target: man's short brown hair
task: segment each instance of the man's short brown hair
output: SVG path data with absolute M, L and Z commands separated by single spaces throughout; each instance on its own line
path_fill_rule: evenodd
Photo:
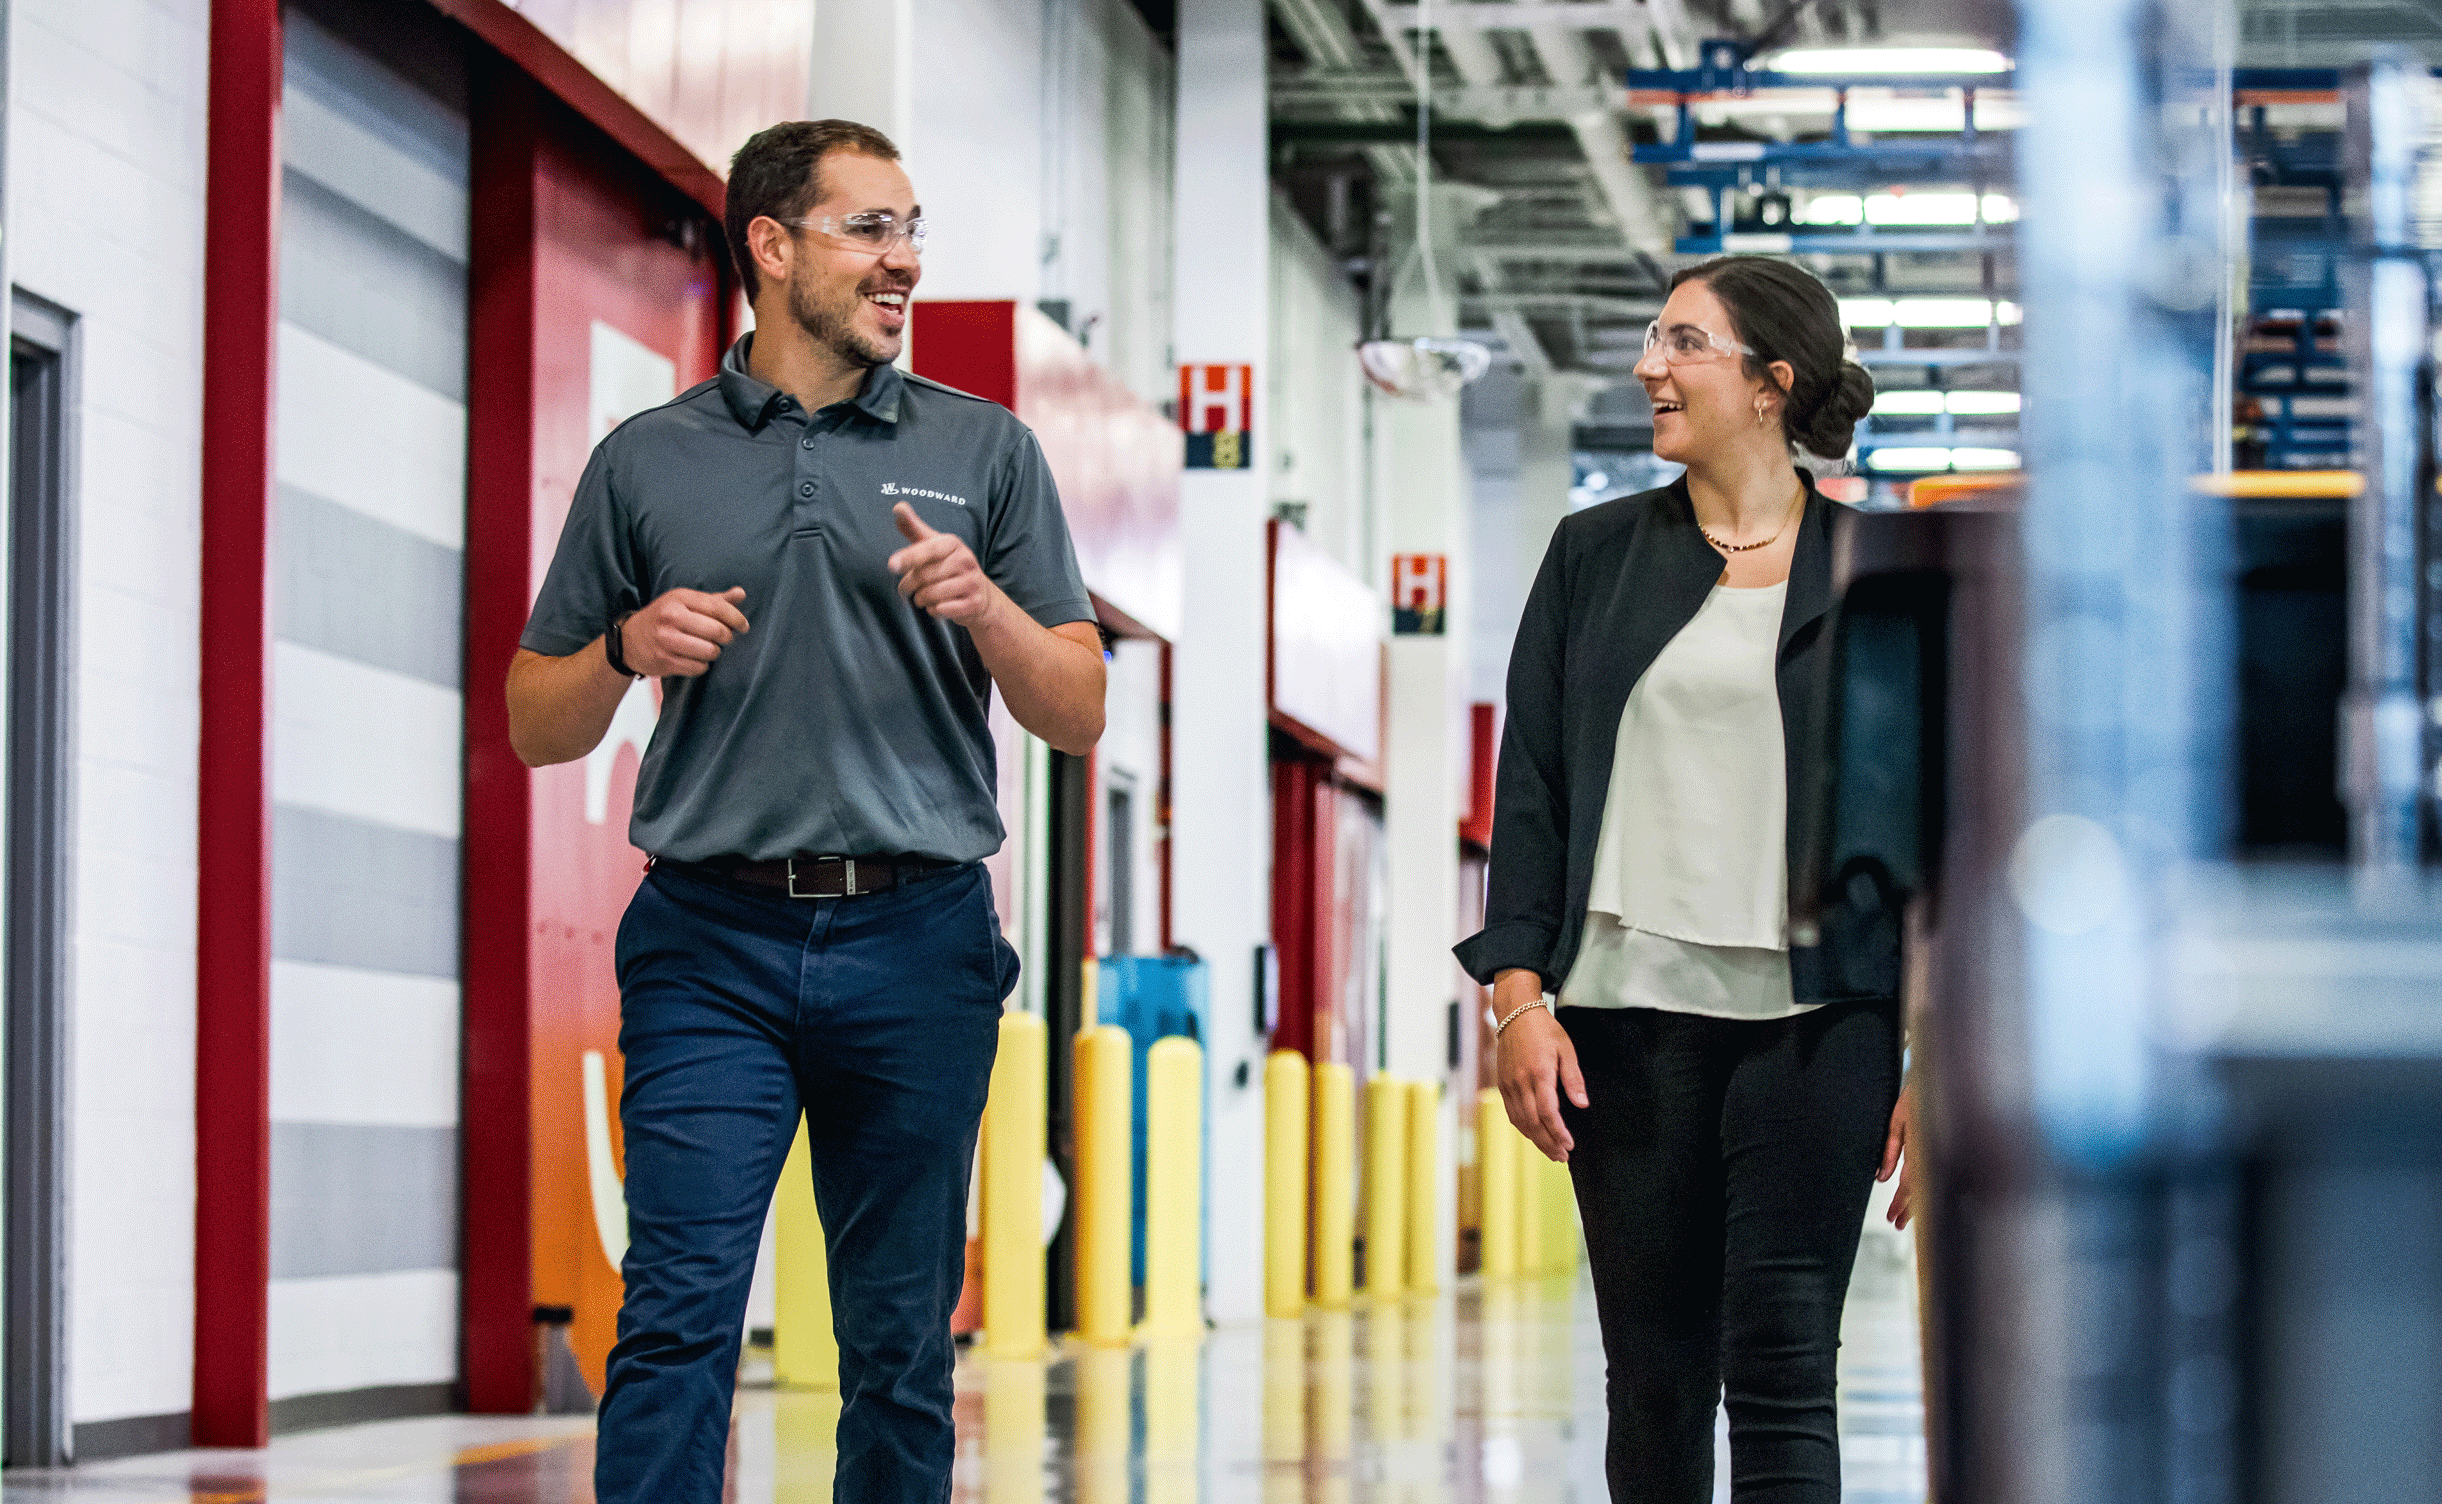
M 783 121 L 752 136 L 732 158 L 725 199 L 725 231 L 733 261 L 750 303 L 759 293 L 759 278 L 747 240 L 747 226 L 763 215 L 785 222 L 802 217 L 823 196 L 818 176 L 821 161 L 832 152 L 848 152 L 894 162 L 901 156 L 895 144 L 879 130 L 850 120 Z

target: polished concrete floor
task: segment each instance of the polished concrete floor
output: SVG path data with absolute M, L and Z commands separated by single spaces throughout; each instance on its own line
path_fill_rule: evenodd
M 1437 1298 L 1216 1331 L 1201 1343 L 1062 1352 L 1049 1362 L 996 1362 L 968 1353 L 958 1372 L 958 1504 L 1503 1504 L 1601 1504 L 1601 1357 L 1588 1286 L 1566 1278 L 1502 1288 L 1464 1287 Z M 258 1501 L 407 1504 L 576 1504 L 590 1499 L 591 1425 L 585 1420 L 453 1417 L 349 1427 L 283 1438 L 265 1452 L 190 1452 L 96 1464 L 61 1473 L 9 1472 L 0 1487 L 7 1504 L 71 1498 L 79 1504 L 254 1504 Z M 1847 1504 L 1922 1504 L 1924 1467 L 1911 1253 L 1877 1218 L 1867 1226 L 1846 1323 L 1841 1397 Z M 829 1499 L 836 1396 L 753 1386 L 739 1397 L 732 1441 L 732 1504 L 821 1504 Z M 1727 1499 L 1727 1460 L 1718 1470 L 1717 1497 Z

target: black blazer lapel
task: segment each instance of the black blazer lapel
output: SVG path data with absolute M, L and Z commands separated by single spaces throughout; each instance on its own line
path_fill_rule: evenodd
M 1795 635 L 1827 612 L 1831 603 L 1831 503 L 1819 494 L 1811 473 L 1801 468 L 1798 472 L 1808 494 L 1793 555 L 1778 642 L 1778 652 L 1785 656 Z
M 1584 658 L 1571 666 L 1573 679 L 1582 671 L 1586 697 L 1568 711 L 1588 731 L 1588 749 L 1598 737 L 1601 749 L 1599 787 L 1607 790 L 1610 756 L 1621 714 L 1637 681 L 1670 641 L 1695 617 L 1722 571 L 1721 556 L 1702 538 L 1683 477 L 1672 484 L 1641 526 L 1630 533 L 1618 558 L 1589 560 L 1592 572 L 1603 578 L 1600 609 L 1589 614 L 1575 648 Z

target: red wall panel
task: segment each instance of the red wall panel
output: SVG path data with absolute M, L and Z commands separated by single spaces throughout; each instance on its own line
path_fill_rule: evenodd
M 805 115 L 814 24 L 814 0 L 480 0 L 516 11 L 718 172 L 754 129 Z
M 570 1305 L 578 1360 L 598 1389 L 621 1289 L 598 1239 L 587 1170 L 581 1058 L 590 1050 L 604 1055 L 613 1103 L 619 1080 L 613 938 L 644 861 L 625 836 L 637 762 L 632 748 L 616 753 L 606 820 L 586 819 L 584 762 L 526 771 L 507 748 L 505 717 L 475 717 L 476 701 L 495 698 L 594 440 L 591 329 L 599 321 L 673 361 L 680 389 L 714 373 L 722 345 L 726 291 L 711 253 L 687 254 L 663 232 L 681 205 L 671 190 L 555 105 L 508 77 L 478 164 L 477 223 L 488 223 L 475 272 L 478 309 L 504 315 L 479 335 L 471 407 L 479 416 L 469 533 L 468 1020 L 469 1243 L 513 1228 L 524 1233 L 524 1268 L 505 1255 L 469 1263 L 467 1300 L 469 1388 L 478 1409 L 523 1411 L 532 1405 L 533 1305 Z M 517 1164 L 525 1165 L 524 1205 L 513 1203 Z
M 917 302 L 913 319 L 912 366 L 919 374 L 1007 406 L 1035 432 L 1055 479 L 1087 586 L 1120 623 L 1165 640 L 1176 640 L 1183 609 L 1183 560 L 1178 511 L 1184 446 L 1177 428 L 1106 372 L 1057 324 L 1033 309 L 1006 300 Z

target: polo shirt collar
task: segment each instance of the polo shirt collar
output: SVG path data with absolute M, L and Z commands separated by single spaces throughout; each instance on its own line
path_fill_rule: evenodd
M 787 394 L 749 374 L 747 363 L 753 335 L 751 331 L 740 336 L 722 358 L 718 380 L 721 394 L 735 421 L 750 431 L 760 431 L 779 409 Z M 885 364 L 872 368 L 854 404 L 858 410 L 876 421 L 895 425 L 899 414 L 905 378 L 895 365 Z

